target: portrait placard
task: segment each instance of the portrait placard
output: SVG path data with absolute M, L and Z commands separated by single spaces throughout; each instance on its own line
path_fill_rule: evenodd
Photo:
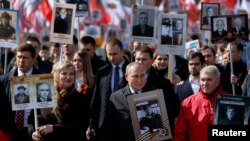
M 0 22 L 2 23 L 0 27 L 0 41 L 1 47 L 12 48 L 16 48 L 18 45 L 19 39 L 18 41 L 19 31 L 19 14 L 17 10 L 1 9 L 0 10 L 0 19 L 4 20 L 5 18 L 5 22 Z
M 71 44 L 73 43 L 73 33 L 74 23 L 76 4 L 66 4 L 56 3 L 53 12 L 52 25 L 51 23 L 50 40 L 52 42 L 58 42 L 62 43 Z
M 10 83 L 11 94 L 12 108 L 13 111 L 17 110 L 21 110 L 39 108 L 44 108 L 53 107 L 55 104 L 54 84 L 53 81 L 53 74 L 37 74 L 39 75 L 23 76 L 16 76 L 11 78 Z
M 156 141 L 161 140 L 172 139 L 171 131 L 170 129 L 168 115 L 166 107 L 162 89 L 158 89 L 158 90 L 151 91 L 136 95 L 132 95 L 128 97 L 128 100 L 130 111 L 132 121 L 135 137 L 137 141 L 145 141 L 143 140 L 152 141 Z
M 200 22 L 201 20 L 200 24 L 201 30 L 211 30 L 211 22 L 212 24 L 211 17 L 214 16 L 219 16 L 220 14 L 220 3 L 208 3 L 202 2 L 201 5 L 201 18 Z
M 229 95 L 218 95 L 216 98 L 216 103 L 214 120 L 214 124 L 217 125 L 248 125 L 250 120 L 249 118 L 250 116 L 250 97 L 237 96 Z
M 76 17 L 88 17 L 90 12 L 88 11 L 90 11 L 89 6 L 89 0 L 66 0 L 66 3 L 71 4 L 75 4 L 76 6 Z
M 168 0 L 169 5 L 168 3 L 169 8 L 171 11 L 175 11 L 178 12 L 179 10 L 180 5 L 179 1 L 175 0 Z
M 158 26 L 158 42 L 157 51 L 163 53 L 167 54 L 180 55 L 184 55 L 184 47 L 186 39 L 186 31 L 187 19 L 187 15 L 185 14 L 170 14 L 160 13 L 158 21 L 159 21 Z
M 236 15 L 212 16 L 211 19 L 212 19 L 211 38 L 212 43 L 225 42 L 230 42 L 235 41 L 239 42 L 244 41 L 248 41 L 248 23 L 247 14 L 243 14 L 241 15 Z
M 137 8 L 133 10 L 132 20 L 132 24 L 130 32 L 130 41 L 132 42 L 137 41 L 143 43 L 153 43 L 156 41 L 157 19 L 157 7 L 151 6 L 137 6 Z

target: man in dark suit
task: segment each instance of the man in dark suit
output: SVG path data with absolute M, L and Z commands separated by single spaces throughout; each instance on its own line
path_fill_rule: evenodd
M 152 26 L 148 25 L 148 13 L 146 12 L 141 12 L 139 15 L 139 25 L 137 25 L 133 26 L 132 36 L 142 36 L 149 37 L 153 37 L 154 33 L 154 28 Z
M 25 90 L 27 89 L 22 85 L 17 88 L 18 89 L 18 93 L 16 94 L 14 98 L 15 100 L 15 104 L 18 104 L 29 103 L 29 97 L 26 93 Z
M 177 85 L 176 89 L 176 93 L 178 96 L 181 102 L 186 98 L 191 95 L 197 92 L 198 92 L 200 85 L 199 81 L 200 71 L 202 69 L 205 62 L 205 60 L 201 53 L 199 52 L 195 52 L 195 53 L 190 55 L 188 59 L 188 67 L 190 75 L 189 74 L 189 79 L 185 80 L 183 84 Z
M 83 36 L 81 39 L 80 49 L 81 49 L 87 52 L 91 60 L 91 62 L 92 70 L 95 75 L 97 74 L 97 70 L 106 65 L 107 63 L 107 62 L 101 59 L 97 56 L 95 52 L 96 50 L 96 44 L 95 39 L 89 36 Z
M 211 7 L 207 7 L 206 10 L 206 14 L 202 19 L 203 26 L 204 25 L 211 25 L 211 16 L 214 16 L 214 9 Z
M 241 21 L 240 17 L 236 17 L 234 23 L 235 21 L 235 26 L 233 28 L 233 36 L 243 36 L 247 33 L 247 29 L 242 26 L 242 19 Z
M 38 83 L 37 86 L 37 102 L 43 102 L 52 101 L 51 96 L 51 89 L 49 84 L 47 83 Z
M 109 63 L 97 71 L 96 80 L 91 106 L 90 120 L 89 127 L 86 133 L 87 139 L 90 139 L 92 133 L 96 133 L 96 139 L 99 140 L 108 140 L 108 136 L 110 133 L 108 132 L 109 128 L 109 126 L 106 121 L 107 120 L 108 120 L 106 115 L 109 110 L 108 108 L 110 95 L 114 92 L 123 87 L 126 86 L 127 83 L 123 75 L 125 71 L 125 69 L 128 63 L 126 59 L 124 57 L 123 47 L 121 41 L 117 39 L 112 39 L 106 46 L 106 52 Z M 119 77 L 116 76 L 119 75 Z
M 224 21 L 222 19 L 218 19 L 216 22 L 216 25 L 217 29 L 216 30 L 212 32 L 212 37 L 215 38 L 223 38 L 227 37 L 227 31 L 224 29 L 225 25 Z
M 146 86 L 145 87 L 146 81 L 146 71 L 145 67 L 141 64 L 136 62 L 131 62 L 126 68 L 126 70 L 125 77 L 128 82 L 128 85 L 124 87 L 112 94 L 110 98 L 110 102 L 111 104 L 109 105 L 110 111 L 108 115 L 110 124 L 110 133 L 111 131 L 110 141 L 133 141 L 135 140 L 135 136 L 133 130 L 132 122 L 131 117 L 129 110 L 130 111 L 127 99 L 130 96 L 134 94 L 140 94 L 147 91 L 151 90 L 151 88 Z
M 161 44 L 163 45 L 167 45 L 165 44 L 170 45 L 171 45 L 173 44 L 172 37 L 170 34 L 171 26 L 171 22 L 169 18 L 165 18 L 167 19 L 163 19 L 162 23 L 161 38 Z
M 34 74 L 40 74 L 40 72 L 33 66 L 35 61 L 36 50 L 35 49 L 32 45 L 26 43 L 19 45 L 16 49 L 16 66 L 13 67 L 10 71 L 5 74 L 0 76 L 0 81 L 2 81 L 5 91 L 6 94 L 8 98 L 8 103 L 11 107 L 11 102 L 10 85 L 10 81 L 11 77 L 16 76 L 21 76 L 26 75 L 28 76 Z M 28 133 L 28 129 L 30 129 L 34 126 L 32 122 L 35 119 L 29 118 L 32 120 L 28 120 L 28 116 L 32 116 L 31 110 L 25 110 L 24 115 L 24 117 L 26 117 L 23 122 L 23 126 L 21 128 L 17 128 L 15 124 L 16 113 L 19 112 L 12 112 L 11 119 L 12 120 L 14 124 L 9 126 L 11 126 L 11 130 L 9 131 L 11 136 L 11 137 L 14 141 L 19 140 L 31 141 L 31 137 Z M 27 127 L 32 127 L 30 128 Z

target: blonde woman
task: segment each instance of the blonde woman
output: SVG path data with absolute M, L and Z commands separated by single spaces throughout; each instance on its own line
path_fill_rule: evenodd
M 55 64 L 53 68 L 54 80 L 56 99 L 56 104 L 53 108 L 52 112 L 44 111 L 41 108 L 41 116 L 40 125 L 32 135 L 32 139 L 35 141 L 41 141 L 39 140 L 48 141 L 56 141 L 54 140 L 67 141 L 71 140 L 74 141 L 82 141 L 85 139 L 84 134 L 86 130 L 88 121 L 88 109 L 87 109 L 85 97 L 81 94 L 75 89 L 75 75 L 76 73 L 74 65 L 68 61 L 60 61 Z

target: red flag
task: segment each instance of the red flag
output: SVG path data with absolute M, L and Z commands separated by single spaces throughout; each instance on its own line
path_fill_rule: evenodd
M 98 22 L 101 24 L 109 24 L 111 20 L 110 16 L 100 3 L 96 2 L 96 0 L 91 0 L 89 1 L 90 7 L 91 15 L 93 15 L 93 11 L 95 10 L 99 10 L 101 15 L 100 14 L 100 18 Z
M 49 0 L 42 0 L 38 7 L 39 10 L 48 21 L 51 22 L 52 18 L 52 9 L 48 1 Z

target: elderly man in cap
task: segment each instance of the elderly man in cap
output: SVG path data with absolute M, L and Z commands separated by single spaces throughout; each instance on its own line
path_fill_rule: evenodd
M 6 12 L 4 12 L 1 14 L 1 18 L 0 31 L 0 39 L 15 39 L 15 28 L 10 25 L 10 22 L 12 18 L 11 15 Z
M 27 96 L 25 92 L 26 88 L 22 85 L 21 85 L 17 88 L 18 90 L 18 92 L 15 96 L 15 104 L 18 104 L 29 103 L 29 98 L 28 94 Z
M 172 40 L 172 36 L 170 30 L 171 32 L 171 22 L 169 18 L 165 18 L 167 19 L 163 19 L 162 22 L 161 37 L 161 44 L 164 45 L 171 45 L 173 44 Z

